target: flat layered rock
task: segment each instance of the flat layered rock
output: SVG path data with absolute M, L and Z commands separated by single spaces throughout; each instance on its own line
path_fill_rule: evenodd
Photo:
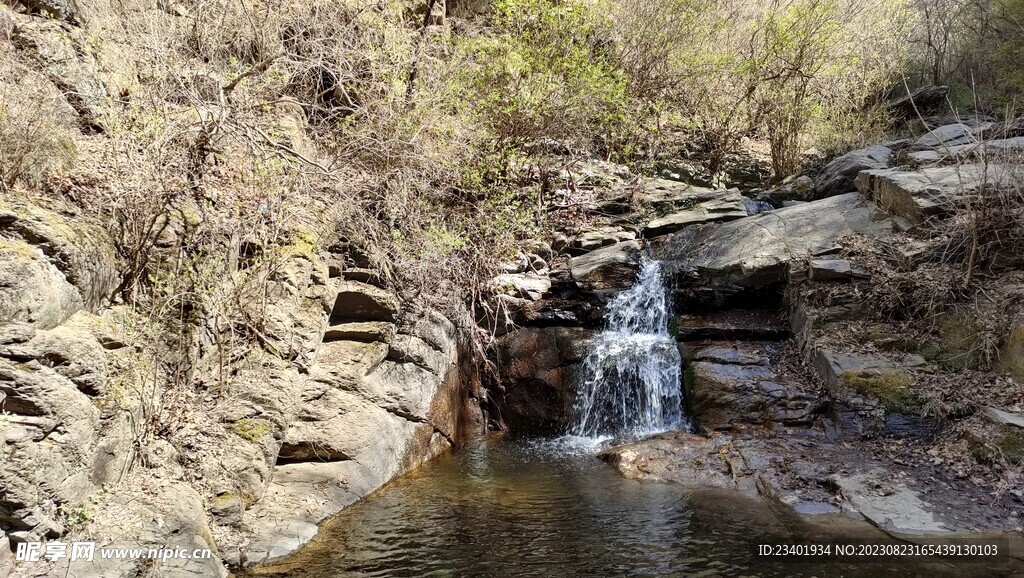
M 564 250 L 571 255 L 578 256 L 601 248 L 636 239 L 637 236 L 635 232 L 615 227 L 602 227 L 597 229 L 583 232 L 567 240 Z
M 388 291 L 369 284 L 355 281 L 343 281 L 340 285 L 330 317 L 330 323 L 335 324 L 346 321 L 373 321 L 394 322 L 399 310 L 399 304 L 397 298 Z
M 569 263 L 569 268 L 573 279 L 583 288 L 593 290 L 601 290 L 624 289 L 630 287 L 635 281 L 639 265 L 641 244 L 637 241 L 632 240 L 621 242 L 572 258 Z
M 916 146 L 932 148 L 944 148 L 960 145 L 969 144 L 995 125 L 990 122 L 983 122 L 976 125 L 971 125 L 963 123 L 956 123 L 940 126 L 931 130 L 915 141 Z
M 735 191 L 723 191 L 720 195 L 697 203 L 691 208 L 669 214 L 663 217 L 651 221 L 644 228 L 644 236 L 650 238 L 675 232 L 688 226 L 717 221 L 726 221 L 742 218 L 748 215 L 747 209 L 744 203 L 745 199 Z
M 789 326 L 773 310 L 729 310 L 718 312 L 695 315 L 686 314 L 678 316 L 676 336 L 681 341 L 726 340 L 779 340 L 788 338 L 790 334 Z
M 971 165 L 931 167 L 914 170 L 891 169 L 862 171 L 858 176 L 856 182 L 858 190 L 892 215 L 902 217 L 915 224 L 921 223 L 931 216 L 940 215 L 948 211 L 952 205 L 965 195 L 976 193 L 982 186 L 991 187 L 1011 186 L 1015 183 L 1014 174 L 1009 166 L 997 164 L 981 165 Z
M 720 344 L 697 349 L 693 354 L 693 361 L 687 365 L 684 388 L 689 409 L 699 425 L 708 430 L 727 430 L 735 425 L 777 423 L 793 426 L 813 424 L 824 404 L 815 393 L 806 391 L 811 388 L 775 371 L 768 360 L 767 349 L 772 346 L 767 343 L 736 343 L 731 347 Z
M 521 273 L 513 274 L 505 273 L 494 278 L 491 283 L 496 292 L 534 301 L 541 299 L 551 288 L 551 279 L 546 275 L 539 275 L 535 273 Z
M 839 490 L 844 499 L 875 525 L 891 534 L 902 535 L 942 534 L 951 531 L 936 515 L 934 507 L 922 499 L 918 493 L 903 484 L 892 482 L 892 472 L 880 469 L 852 475 L 835 474 L 829 478 Z
M 325 330 L 324 341 L 348 341 L 346 340 L 365 342 L 388 342 L 395 336 L 396 330 L 394 323 L 372 321 L 370 322 L 350 322 L 330 326 Z
M 994 423 L 1024 429 L 1024 414 L 1010 412 L 992 407 L 986 407 L 982 412 L 984 416 Z
M 739 195 L 739 189 L 719 189 L 696 186 L 676 181 L 661 179 L 655 179 L 646 182 L 642 191 L 639 195 L 639 200 L 657 215 L 662 216 L 679 210 L 692 208 L 698 204 L 720 198 L 727 195 Z
M 665 270 L 674 276 L 680 290 L 702 300 L 709 300 L 719 305 L 736 295 L 747 294 L 756 289 L 782 285 L 788 281 L 790 263 L 795 259 L 829 250 L 843 237 L 852 233 L 859 233 L 871 237 L 880 237 L 893 232 L 892 222 L 884 218 L 878 219 L 878 208 L 855 192 L 752 216 L 748 218 L 681 231 L 652 246 L 654 257 L 663 261 Z

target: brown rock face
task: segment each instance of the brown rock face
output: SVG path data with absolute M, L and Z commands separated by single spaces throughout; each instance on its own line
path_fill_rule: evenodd
M 515 431 L 538 432 L 550 432 L 562 429 L 571 418 L 579 371 L 592 331 L 580 328 L 549 327 L 545 328 L 525 328 L 499 338 L 497 345 L 497 363 L 504 389 L 494 400 L 506 425 Z
M 813 423 L 824 404 L 812 393 L 803 390 L 807 387 L 789 378 L 781 376 L 771 367 L 767 354 L 770 344 L 756 343 L 721 344 L 698 348 L 691 354 L 694 360 L 686 370 L 685 389 L 688 406 L 694 417 L 702 427 L 709 430 L 727 429 L 737 424 L 753 424 L 780 423 L 788 425 L 807 425 Z

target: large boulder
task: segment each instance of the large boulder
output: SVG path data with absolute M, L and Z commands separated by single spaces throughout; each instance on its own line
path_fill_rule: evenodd
M 278 458 L 261 498 L 236 516 L 245 530 L 225 544 L 224 558 L 235 564 L 246 565 L 268 562 L 293 553 L 317 534 L 317 525 L 399 475 L 446 451 L 457 443 L 466 387 L 462 361 L 464 336 L 451 321 L 432 311 L 421 311 L 413 321 L 380 322 L 346 322 L 326 331 L 333 339 L 322 344 L 306 379 L 295 380 L 299 394 L 290 408 L 294 413 L 284 429 Z M 363 318 L 395 311 L 383 291 L 371 291 L 350 281 L 342 283 L 352 293 L 359 293 L 359 303 L 378 303 L 388 307 L 345 308 Z M 227 505 L 234 495 L 227 491 L 216 497 Z
M 647 481 L 670 482 L 693 488 L 736 488 L 736 480 L 731 472 L 728 458 L 723 458 L 727 453 L 732 440 L 726 436 L 719 435 L 708 437 L 682 432 L 674 432 L 659 435 L 639 443 L 615 447 L 601 453 L 599 457 L 628 478 Z
M 34 273 L 40 282 L 39 290 L 62 296 L 67 293 L 64 283 L 69 283 L 77 290 L 82 307 L 94 311 L 107 302 L 120 283 L 120 265 L 113 240 L 107 230 L 96 223 L 81 217 L 70 218 L 60 213 L 22 202 L 0 200 L 0 248 L 4 248 L 9 255 L 17 253 L 22 264 L 37 263 L 39 250 L 45 258 L 67 281 L 51 282 L 52 273 Z M 26 243 L 35 249 L 25 248 Z
M 717 345 L 698 348 L 693 354 L 693 360 L 686 369 L 685 388 L 687 404 L 693 416 L 701 427 L 709 430 L 728 429 L 738 424 L 781 423 L 787 425 L 810 425 L 816 418 L 822 406 L 814 392 L 805 392 L 806 387 L 787 377 L 780 375 L 770 366 L 766 351 L 766 344 L 746 343 L 740 345 Z
M 895 117 L 909 119 L 915 118 L 921 114 L 926 114 L 947 106 L 946 97 L 949 90 L 947 86 L 935 85 L 925 85 L 911 91 L 901 90 L 886 103 L 887 108 Z
M 629 288 L 634 283 L 639 268 L 640 252 L 641 247 L 640 242 L 634 240 L 621 242 L 572 258 L 569 264 L 572 277 L 579 286 L 585 289 L 595 291 L 618 290 Z
M 340 284 L 330 318 L 330 324 L 334 324 L 347 321 L 371 321 L 394 322 L 399 310 L 399 304 L 397 298 L 390 292 L 372 285 L 355 281 L 345 281 Z
M 881 145 L 877 145 L 853 151 L 839 157 L 827 164 L 815 180 L 812 199 L 820 199 L 851 192 L 855 190 L 855 178 L 863 170 L 888 168 L 892 152 L 891 148 Z
M 840 238 L 853 233 L 879 237 L 892 232 L 893 226 L 890 220 L 879 217 L 877 207 L 856 193 L 850 193 L 725 223 L 685 230 L 652 245 L 653 256 L 663 261 L 665 270 L 674 276 L 680 294 L 690 299 L 689 306 L 708 304 L 718 306 L 767 299 L 767 291 L 781 288 L 788 280 L 790 264 L 796 259 L 834 251 Z
M 53 567 L 51 575 L 99 578 L 146 575 L 185 578 L 224 578 L 228 572 L 218 556 L 219 552 L 206 518 L 203 514 L 203 498 L 188 484 L 163 480 L 151 480 L 146 486 L 130 485 L 119 487 L 97 498 L 89 526 L 90 538 L 103 547 L 152 549 L 164 547 L 178 547 L 191 554 L 198 550 L 210 550 L 210 556 L 170 557 L 150 560 L 144 559 L 108 558 L 97 555 L 91 560 L 81 558 L 73 562 L 66 556 Z
M 83 306 L 81 295 L 74 286 L 69 283 L 62 273 L 47 260 L 40 249 L 19 239 L 10 241 L 0 240 L 0 323 L 23 322 L 46 329 L 55 327 Z

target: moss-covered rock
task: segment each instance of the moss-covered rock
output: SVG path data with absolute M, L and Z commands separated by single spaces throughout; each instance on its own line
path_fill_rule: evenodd
M 1009 429 L 999 442 L 998 446 L 1004 458 L 1011 463 L 1017 465 L 1024 464 L 1024 434 L 1019 430 Z
M 968 311 L 951 311 L 940 316 L 935 325 L 936 336 L 935 340 L 921 347 L 919 353 L 928 360 L 937 363 L 946 370 L 956 371 L 978 369 L 982 361 L 982 349 L 983 329 L 976 315 Z
M 877 398 L 882 408 L 888 412 L 904 414 L 912 414 L 919 413 L 923 406 L 921 399 L 909 388 L 913 381 L 913 377 L 907 373 L 898 371 L 888 372 L 876 371 L 849 371 L 842 374 L 841 379 L 845 386 L 857 391 Z
M 270 423 L 265 420 L 257 418 L 242 418 L 226 426 L 229 430 L 242 438 L 254 443 L 260 442 L 270 431 Z
M 997 368 L 1001 371 L 1009 375 L 1019 382 L 1024 382 L 1024 322 L 1018 321 L 1012 328 L 1010 332 L 1006 337 L 1000 352 L 1000 357 Z

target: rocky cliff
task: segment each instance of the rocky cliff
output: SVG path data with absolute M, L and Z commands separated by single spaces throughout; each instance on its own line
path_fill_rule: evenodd
M 339 244 L 292 255 L 280 265 L 268 286 L 267 330 L 261 347 L 230 363 L 225 379 L 186 391 L 160 391 L 147 369 L 145 342 L 131 332 L 136 311 L 112 300 L 121 267 L 105 229 L 87 219 L 24 202 L 5 202 L 0 220 L 0 305 L 0 402 L 3 406 L 4 459 L 0 468 L 0 508 L 5 552 L 23 541 L 78 538 L 98 541 L 101 546 L 142 547 L 171 543 L 190 548 L 211 548 L 218 556 L 209 560 L 166 560 L 153 569 L 164 575 L 225 575 L 225 564 L 246 565 L 287 556 L 316 535 L 318 523 L 402 473 L 457 445 L 460 438 L 483 429 L 483 417 L 472 393 L 477 380 L 466 318 L 451 319 L 398 297 L 372 268 L 358 267 Z M 143 561 L 77 561 L 69 567 L 47 569 L 77 576 L 134 575 Z M 148 439 L 145 423 L 154 411 L 175 412 L 176 429 Z M 199 344 L 193 371 L 204 372 L 203 359 L 218 359 L 217 343 Z

